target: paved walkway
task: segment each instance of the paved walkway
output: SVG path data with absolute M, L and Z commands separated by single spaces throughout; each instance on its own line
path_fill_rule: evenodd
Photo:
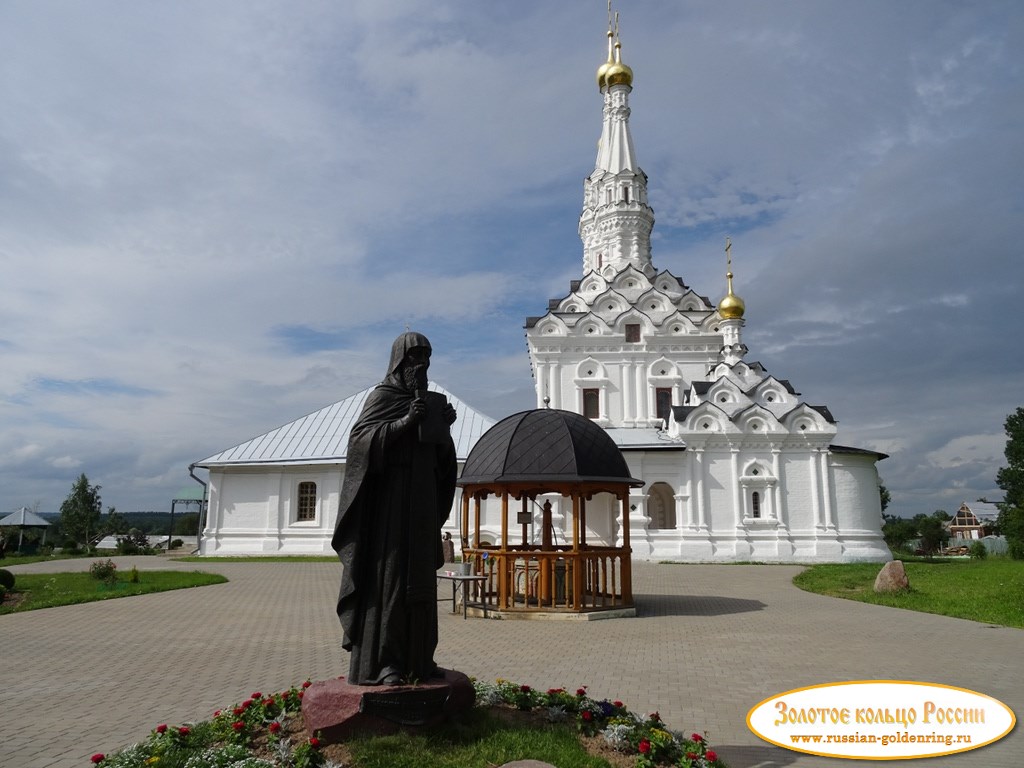
M 789 581 L 801 569 L 793 566 L 666 565 L 638 563 L 633 566 L 638 618 L 589 622 L 463 620 L 441 602 L 438 663 L 484 679 L 503 677 L 538 687 L 587 685 L 592 696 L 622 699 L 635 710 L 660 712 L 672 729 L 708 732 L 710 741 L 732 768 L 752 768 L 871 765 L 877 763 L 823 758 L 784 750 L 761 741 L 747 730 L 744 717 L 751 706 L 774 694 L 805 685 L 855 679 L 906 679 L 962 686 L 996 697 L 1024 716 L 1024 631 L 822 597 L 798 591 Z M 177 563 L 161 558 L 117 558 L 120 569 L 199 569 L 223 573 L 231 582 L 222 585 L 0 616 L 0 765 L 5 768 L 88 767 L 91 753 L 113 751 L 144 737 L 154 725 L 208 718 L 215 709 L 238 702 L 255 690 L 269 691 L 345 673 L 347 664 L 333 608 L 341 567 L 331 563 Z M 1017 768 L 1024 763 L 1024 727 L 981 750 L 926 761 L 928 768 Z M 90 560 L 11 567 L 16 573 L 88 567 Z

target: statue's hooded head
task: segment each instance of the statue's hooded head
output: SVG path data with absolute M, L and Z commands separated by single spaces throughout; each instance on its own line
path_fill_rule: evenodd
M 427 371 L 432 350 L 428 339 L 420 333 L 408 331 L 396 338 L 393 344 L 388 371 L 387 381 L 409 391 L 427 388 Z

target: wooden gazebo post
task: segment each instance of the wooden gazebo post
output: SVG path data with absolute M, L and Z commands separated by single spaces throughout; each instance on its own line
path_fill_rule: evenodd
M 509 493 L 507 488 L 502 492 L 501 523 L 501 545 L 498 557 L 499 557 L 498 569 L 499 575 L 499 606 L 503 609 L 508 609 L 510 600 L 510 588 L 512 572 L 512 560 L 509 556 L 508 543 L 508 531 Z

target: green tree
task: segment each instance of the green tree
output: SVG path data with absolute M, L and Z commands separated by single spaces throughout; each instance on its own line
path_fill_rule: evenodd
M 901 550 L 905 548 L 908 541 L 914 538 L 917 534 L 917 528 L 913 521 L 891 515 L 883 515 L 884 522 L 882 528 L 884 540 L 891 550 Z
M 189 512 L 183 514 L 174 521 L 173 535 L 181 535 L 192 536 L 197 534 L 199 522 L 199 512 Z
M 920 513 L 913 520 L 920 542 L 921 549 L 928 555 L 932 555 L 949 541 L 949 533 L 943 523 L 950 519 L 950 515 L 943 510 L 937 510 L 930 516 Z
M 884 518 L 884 514 L 891 501 L 891 497 L 890 493 L 884 485 L 883 483 L 879 482 L 879 491 L 881 510 Z
M 999 505 L 998 527 L 1007 540 L 1009 554 L 1015 559 L 1024 559 L 1024 407 L 1018 407 L 1015 412 L 1007 417 L 1004 424 L 1007 440 L 1004 453 L 1008 465 L 999 469 L 996 479 L 997 484 L 1004 492 L 1004 499 Z
M 87 477 L 83 472 L 73 485 L 71 492 L 61 505 L 61 527 L 64 535 L 87 548 L 91 546 L 92 539 L 98 532 L 102 510 L 99 485 L 90 486 Z
M 106 514 L 103 518 L 99 527 L 99 535 L 105 536 L 125 534 L 130 530 L 130 526 L 125 516 L 118 512 L 115 507 L 109 506 Z

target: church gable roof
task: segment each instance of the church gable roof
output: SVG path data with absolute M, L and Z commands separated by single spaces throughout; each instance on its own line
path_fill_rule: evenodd
M 264 434 L 197 462 L 196 466 L 207 468 L 226 466 L 289 464 L 322 464 L 345 463 L 349 434 L 361 412 L 366 399 L 376 385 Z M 464 460 L 479 437 L 495 424 L 494 420 L 472 409 L 441 386 L 430 381 L 429 390 L 444 394 L 455 409 L 458 417 L 451 429 L 458 460 Z

